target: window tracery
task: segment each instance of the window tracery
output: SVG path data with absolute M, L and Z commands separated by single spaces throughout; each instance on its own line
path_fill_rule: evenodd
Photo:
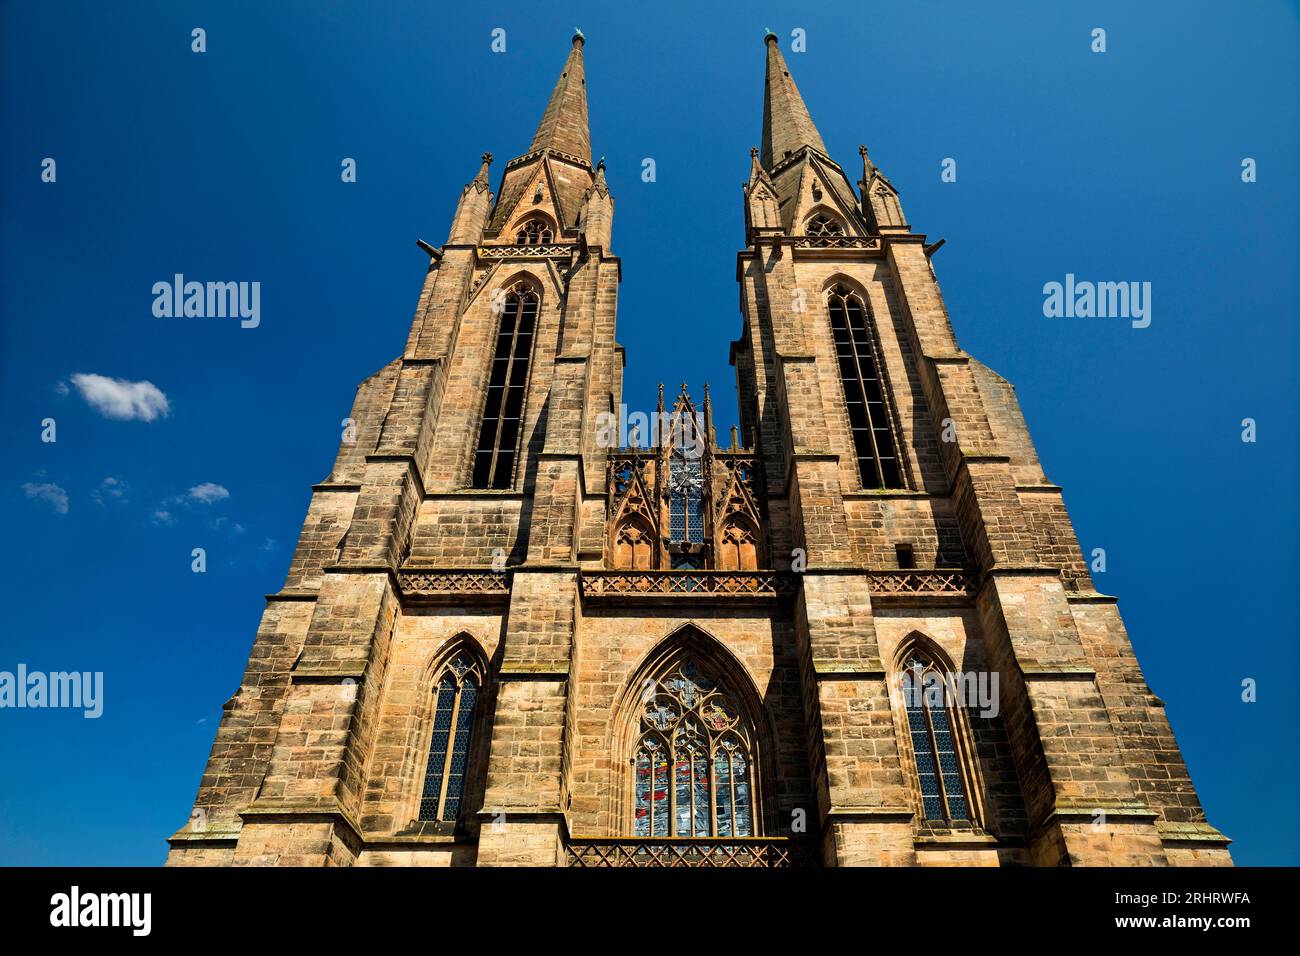
M 638 740 L 632 761 L 634 809 L 633 835 L 647 837 L 740 837 L 757 835 L 752 733 L 727 689 L 701 671 L 689 658 L 663 678 L 646 686 Z

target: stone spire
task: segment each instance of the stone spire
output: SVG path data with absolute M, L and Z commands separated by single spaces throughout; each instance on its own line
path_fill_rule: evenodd
M 572 47 L 529 149 L 529 153 L 546 148 L 579 157 L 590 166 L 591 158 L 590 136 L 585 88 L 585 74 L 582 51 L 586 39 L 579 30 L 572 39 Z
M 453 218 L 448 240 L 448 244 L 474 244 L 480 241 L 493 199 L 489 183 L 489 168 L 492 161 L 492 153 L 486 152 L 482 155 L 480 169 L 474 178 L 464 187 Z
M 811 118 L 781 53 L 776 35 L 769 32 L 765 37 L 767 51 L 761 160 L 764 167 L 769 170 L 789 153 L 794 153 L 804 146 L 809 146 L 826 156 L 826 148 Z

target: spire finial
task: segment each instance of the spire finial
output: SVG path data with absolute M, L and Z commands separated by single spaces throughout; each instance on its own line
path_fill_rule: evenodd
M 490 165 L 493 160 L 493 154 L 489 151 L 485 151 L 482 155 L 481 160 L 484 165 Z
M 575 32 L 572 38 L 572 42 L 574 46 L 580 46 L 585 44 L 585 36 L 580 28 L 575 27 Z
M 764 37 L 764 42 L 779 42 L 775 33 L 769 28 L 765 28 Z
M 863 179 L 864 183 L 868 182 L 875 171 L 874 163 L 870 160 L 867 145 L 859 145 L 859 151 L 863 164 Z

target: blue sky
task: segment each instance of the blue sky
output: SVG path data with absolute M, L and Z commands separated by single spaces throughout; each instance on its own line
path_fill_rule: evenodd
M 628 351 L 625 402 L 649 409 L 657 381 L 713 383 L 721 434 L 736 417 L 727 345 L 740 331 L 734 268 L 743 233 L 740 187 L 760 133 L 764 27 L 775 30 L 829 150 L 856 179 L 860 141 L 898 188 L 913 228 L 948 241 L 934 261 L 960 343 L 1015 384 L 1048 477 L 1062 486 L 1083 547 L 1108 552 L 1099 588 L 1116 595 L 1147 678 L 1167 708 L 1211 821 L 1232 837 L 1239 863 L 1300 863 L 1297 834 L 1297 220 L 1297 10 L 1287 3 L 899 4 L 606 4 L 551 16 L 536 4 L 256 2 L 123 4 L 6 2 L 0 9 L 0 401 L 0 498 L 8 539 L 0 555 L 7 621 L 0 635 L 0 669 L 104 671 L 105 713 L 96 721 L 68 711 L 0 710 L 0 864 L 156 864 L 189 810 L 223 703 L 236 689 L 267 593 L 280 587 L 313 484 L 328 473 L 356 384 L 401 352 L 427 260 L 414 241 L 443 242 L 458 192 L 488 149 L 502 161 L 525 150 L 577 25 L 583 28 L 594 151 L 605 157 L 616 204 L 614 250 L 624 258 L 618 335 Z M 197 278 L 261 282 L 261 326 L 242 330 L 236 320 L 154 318 L 151 287 L 178 272 Z M 1043 317 L 1043 286 L 1066 277 L 1152 282 L 1152 323 Z M 152 383 L 161 396 L 112 388 L 76 374 Z M 127 401 L 133 420 L 108 417 L 86 399 Z M 207 29 L 207 53 L 190 52 L 192 28 Z M 340 182 L 342 158 L 357 159 L 357 183 Z M 194 547 L 207 549 L 207 573 L 190 572 Z M 1092 28 L 1107 30 L 1107 52 L 1090 52 Z M 1242 183 L 1242 158 L 1256 159 L 1258 182 Z M 42 419 L 57 420 L 57 443 L 41 442 Z M 1258 681 L 1258 702 L 1241 702 L 1244 678 Z M 793 29 L 806 30 L 807 52 L 789 52 Z M 943 159 L 957 160 L 957 182 L 940 182 Z M 43 158 L 57 160 L 57 182 L 41 182 Z M 1258 441 L 1240 440 L 1245 417 L 1257 420 Z M 640 181 L 645 157 L 656 159 L 657 182 Z M 489 49 L 495 27 L 506 29 L 506 53 Z

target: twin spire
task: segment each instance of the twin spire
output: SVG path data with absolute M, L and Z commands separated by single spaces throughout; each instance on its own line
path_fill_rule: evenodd
M 828 156 L 826 148 L 784 59 L 776 35 L 769 31 L 765 37 L 766 63 L 761 159 L 763 167 L 769 169 L 807 145 Z M 529 153 L 547 148 L 578 157 L 589 166 L 592 160 L 585 83 L 585 70 L 582 51 L 586 40 L 580 30 L 572 37 L 572 47 L 529 147 Z

